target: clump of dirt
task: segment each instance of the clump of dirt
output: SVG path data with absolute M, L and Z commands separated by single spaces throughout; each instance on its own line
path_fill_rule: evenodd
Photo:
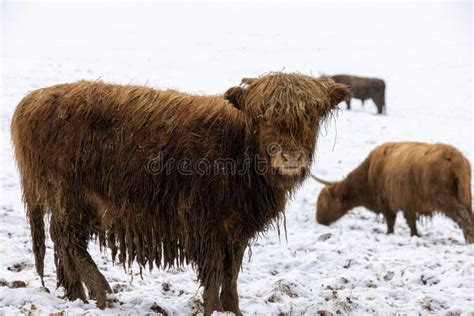
M 432 313 L 436 311 L 437 312 L 438 312 L 442 309 L 444 310 L 448 308 L 448 306 L 446 306 L 446 303 L 438 299 L 435 299 L 429 296 L 426 296 L 419 300 L 419 303 L 423 309 L 427 311 Z
M 394 275 L 394 272 L 393 271 L 388 271 L 384 276 L 383 278 L 385 281 L 389 281 L 393 279 Z
M 25 304 L 20 308 L 22 314 L 25 315 L 30 316 L 37 315 L 37 307 L 33 304 L 29 302 Z
M 125 290 L 129 288 L 129 285 L 124 283 L 119 283 L 115 284 L 112 288 L 112 292 L 116 294 L 117 293 L 123 292 Z
M 336 310 L 336 314 L 343 314 L 345 315 L 350 313 L 352 309 L 351 305 L 352 303 L 352 301 L 348 301 L 339 300 L 335 302 L 334 306 Z
M 266 302 L 273 303 L 282 301 L 284 296 L 288 296 L 289 297 L 294 298 L 299 296 L 298 291 L 298 285 L 292 282 L 291 282 L 284 280 L 280 280 L 275 283 L 275 284 L 272 289 L 271 293 L 267 296 Z
M 5 286 L 11 288 L 23 288 L 27 287 L 27 283 L 23 281 L 19 280 L 14 280 L 16 281 L 9 282 L 4 279 L 0 279 L 0 286 Z
M 430 275 L 422 274 L 420 278 L 420 280 L 423 285 L 427 285 L 429 286 L 438 284 L 440 281 L 438 277 L 434 275 Z
M 347 269 L 350 268 L 353 262 L 353 261 L 352 259 L 348 259 L 344 265 L 343 264 L 343 268 Z
M 20 272 L 25 269 L 28 265 L 26 262 L 20 262 L 8 267 L 7 266 L 7 270 L 14 272 Z
M 171 285 L 169 283 L 165 282 L 163 283 L 162 284 L 162 289 L 165 293 L 166 292 L 170 291 L 171 287 Z
M 150 308 L 153 312 L 158 313 L 162 315 L 167 316 L 168 314 L 168 313 L 165 309 L 158 305 L 159 304 L 154 303 Z
M 12 282 L 11 281 L 10 288 L 23 288 L 27 287 L 27 284 L 23 281 L 16 280 Z
M 205 313 L 204 312 L 203 302 L 202 298 L 193 297 L 190 303 L 191 307 L 191 314 L 194 315 Z
M 319 236 L 317 240 L 320 241 L 325 241 L 331 238 L 332 236 L 332 234 L 330 233 L 325 233 L 327 234 L 323 234 Z

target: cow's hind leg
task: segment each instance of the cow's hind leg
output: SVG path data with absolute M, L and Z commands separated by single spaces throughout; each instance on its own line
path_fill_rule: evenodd
M 411 236 L 420 236 L 417 231 L 416 220 L 416 212 L 412 211 L 404 211 L 404 216 L 408 225 L 410 229 Z
M 80 299 L 85 301 L 86 297 L 80 276 L 72 259 L 68 251 L 67 246 L 63 239 L 60 228 L 61 224 L 53 213 L 51 220 L 51 237 L 54 243 L 54 256 L 56 268 L 57 280 L 57 286 L 63 286 L 65 290 L 65 295 L 68 299 L 73 300 Z
M 72 243 L 72 247 L 69 248 L 69 253 L 73 260 L 81 279 L 85 284 L 89 290 L 91 298 L 95 298 L 97 302 L 97 307 L 102 308 L 106 308 L 106 295 L 111 292 L 111 288 L 105 278 L 99 270 L 87 250 L 88 241 L 90 238 L 92 230 L 96 230 L 97 225 L 99 225 L 97 218 L 97 210 L 91 205 L 87 203 L 81 203 L 76 209 L 76 214 L 78 213 L 84 215 L 75 219 L 74 223 L 82 219 L 81 225 L 75 233 L 74 239 Z
M 377 114 L 384 114 L 385 110 L 385 101 L 384 94 L 382 93 L 380 94 L 378 94 L 372 98 L 372 99 L 375 104 L 377 108 Z
M 96 298 L 98 308 L 106 308 L 106 294 L 111 291 L 105 277 L 101 274 L 96 265 L 87 251 L 87 245 L 93 228 L 96 223 L 95 220 L 96 213 L 88 204 L 78 204 L 77 201 L 75 205 L 71 204 L 66 209 L 64 217 L 61 221 L 54 221 L 51 227 L 53 239 L 58 250 L 59 257 L 58 278 L 66 289 L 66 295 L 71 299 L 79 298 L 84 299 L 84 294 L 79 290 L 79 286 L 83 290 L 81 282 L 85 283 L 92 297 Z M 75 293 L 81 294 L 78 297 Z
M 228 246 L 226 249 L 224 265 L 224 276 L 220 298 L 223 306 L 224 311 L 228 311 L 232 312 L 237 315 L 242 315 L 242 314 L 239 308 L 239 299 L 237 289 L 237 281 L 243 257 L 245 250 L 246 244 L 241 244 L 233 246 Z
M 30 225 L 30 229 L 32 238 L 33 251 L 35 258 L 35 265 L 37 272 L 40 277 L 42 286 L 45 287 L 44 280 L 44 271 L 45 245 L 45 241 L 44 216 L 45 212 L 44 207 L 40 204 L 35 204 L 31 202 L 26 196 L 25 198 L 26 206 Z
M 73 259 L 82 281 L 84 282 L 89 290 L 91 296 L 97 300 L 97 307 L 102 308 L 106 308 L 106 294 L 111 292 L 110 287 L 105 278 L 100 272 L 97 267 L 93 260 L 87 251 L 87 248 L 82 246 L 77 246 L 70 249 L 70 253 Z
M 384 114 L 384 105 L 376 102 L 373 102 L 376 104 L 377 110 L 377 114 Z

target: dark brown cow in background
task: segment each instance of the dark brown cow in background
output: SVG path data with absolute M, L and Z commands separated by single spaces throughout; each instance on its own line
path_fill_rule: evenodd
M 363 105 L 365 100 L 372 99 L 377 107 L 377 113 L 379 114 L 386 113 L 385 96 L 385 83 L 382 79 L 360 77 L 348 75 L 334 75 L 330 77 L 336 82 L 349 86 L 351 90 L 352 94 L 352 98 L 361 100 Z M 347 109 L 351 109 L 351 99 L 350 97 L 345 100 L 347 104 Z

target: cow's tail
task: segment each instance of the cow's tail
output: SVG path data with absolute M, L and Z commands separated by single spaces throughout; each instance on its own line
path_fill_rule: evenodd
M 24 121 L 24 116 L 25 108 L 29 107 L 38 91 L 31 93 L 23 99 L 17 107 L 12 119 L 11 127 L 11 131 L 13 147 L 22 185 L 23 199 L 27 213 L 27 217 L 30 225 L 36 269 L 40 277 L 43 286 L 45 247 L 45 226 L 44 219 L 46 212 L 45 204 L 39 192 L 40 183 L 37 183 L 36 179 L 42 179 L 42 176 L 37 176 L 39 168 L 36 162 L 34 151 L 26 144 L 25 138 L 25 133 L 31 133 Z
M 464 237 L 468 244 L 474 244 L 474 216 L 472 212 L 471 178 L 471 168 L 469 163 L 460 152 L 453 155 L 453 160 L 451 165 L 457 191 L 456 193 L 458 201 L 461 203 L 462 207 L 457 210 L 459 219 L 458 222 L 463 231 Z
M 454 176 L 455 181 L 457 190 L 457 198 L 462 205 L 466 207 L 469 212 L 472 213 L 472 205 L 471 182 L 471 168 L 469 162 L 463 157 L 461 153 L 457 153 L 459 154 L 453 156 L 452 172 Z

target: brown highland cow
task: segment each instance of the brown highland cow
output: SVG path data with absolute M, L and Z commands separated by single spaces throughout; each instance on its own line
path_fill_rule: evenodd
M 241 86 L 231 88 L 222 96 L 196 96 L 169 90 L 162 91 L 140 86 L 126 86 L 83 81 L 36 90 L 27 95 L 18 106 L 12 120 L 12 137 L 23 188 L 24 199 L 30 223 L 37 270 L 42 280 L 45 249 L 44 215 L 51 214 L 50 234 L 53 240 L 58 286 L 63 286 L 69 299 L 86 299 L 83 282 L 100 308 L 106 308 L 106 293 L 111 289 L 87 251 L 89 239 L 97 237 L 101 245 L 111 247 L 114 260 L 117 254 L 120 262 L 130 265 L 135 259 L 141 266 L 167 267 L 190 262 L 197 270 L 198 278 L 203 286 L 205 315 L 224 310 L 240 314 L 237 289 L 237 279 L 245 249 L 250 241 L 282 215 L 288 197 L 306 177 L 316 144 L 320 124 L 350 92 L 346 87 L 328 78 L 317 78 L 296 74 L 274 73 L 255 79 L 244 79 Z M 196 164 L 207 168 L 196 170 L 182 169 Z M 159 166 L 164 163 L 166 171 Z
M 326 185 L 320 194 L 317 203 L 317 211 L 316 218 L 318 223 L 328 225 L 336 221 L 354 207 L 362 206 L 370 210 L 384 215 L 388 229 L 387 234 L 393 233 L 397 211 L 402 210 L 412 235 L 418 235 L 416 225 L 417 215 L 431 215 L 437 210 L 453 220 L 462 228 L 467 243 L 474 243 L 474 218 L 472 213 L 471 194 L 471 170 L 469 162 L 458 150 L 451 146 L 442 144 L 431 144 L 412 142 L 402 142 L 400 143 L 386 143 L 373 150 L 365 160 L 342 181 L 333 183 L 325 181 L 313 176 L 318 181 Z
M 376 106 L 378 114 L 386 113 L 385 96 L 385 83 L 382 79 L 360 77 L 348 75 L 334 75 L 330 77 L 336 82 L 349 86 L 351 90 L 352 94 L 352 98 L 359 99 L 362 101 L 362 105 L 364 105 L 364 101 L 368 99 L 372 99 Z M 351 109 L 351 97 L 349 97 L 345 100 L 347 105 L 347 109 Z

